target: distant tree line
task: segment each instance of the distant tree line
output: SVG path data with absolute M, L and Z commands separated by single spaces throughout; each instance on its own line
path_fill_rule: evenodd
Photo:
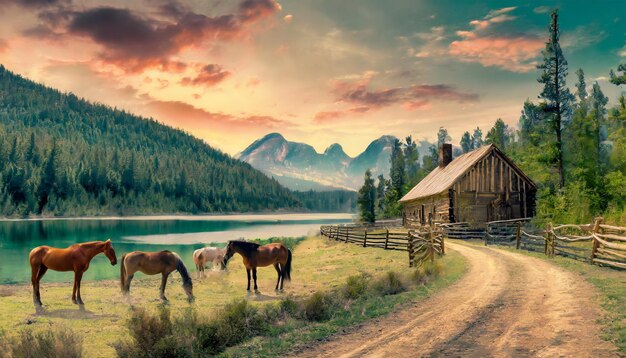
M 465 132 L 460 139 L 460 150 L 455 150 L 455 156 L 478 148 L 484 144 L 494 144 L 512 158 L 518 166 L 538 184 L 537 211 L 539 220 L 561 222 L 589 222 L 594 215 L 603 215 L 611 222 L 626 223 L 626 98 L 624 92 L 619 96 L 617 106 L 607 109 L 608 99 L 603 93 L 598 83 L 588 84 L 582 69 L 577 69 L 574 94 L 567 85 L 568 65 L 559 43 L 560 33 L 558 22 L 558 11 L 551 13 L 548 41 L 543 52 L 543 61 L 538 67 L 540 74 L 537 81 L 543 85 L 538 104 L 528 100 L 524 103 L 517 129 L 511 128 L 502 120 L 498 118 L 483 140 L 483 134 L 480 128 Z M 450 139 L 446 130 L 440 127 L 437 145 L 433 145 L 420 164 L 412 149 L 412 139 L 408 136 L 404 143 L 396 142 L 390 158 L 392 166 L 388 181 L 381 175 L 377 186 L 366 172 L 365 184 L 359 193 L 359 211 L 363 220 L 372 222 L 375 218 L 400 217 L 402 211 L 396 201 L 438 165 L 438 147 Z M 611 70 L 609 76 L 611 83 L 618 86 L 626 85 L 626 64 L 619 64 L 616 72 Z M 375 193 L 373 211 L 368 198 L 370 192 Z
M 305 207 L 313 211 L 333 211 L 348 207 L 340 198 L 347 199 L 349 194 L 337 195 L 339 199 L 324 202 L 313 193 L 305 194 L 305 201 L 275 181 L 248 165 L 212 148 L 202 141 L 182 131 L 165 126 L 151 119 L 144 119 L 114 108 L 88 102 L 71 94 L 65 94 L 27 80 L 10 72 L 0 65 L 0 216 L 133 214 L 176 213 L 240 212 L 282 209 L 301 210 Z M 329 194 L 322 194 L 321 198 L 327 198 Z

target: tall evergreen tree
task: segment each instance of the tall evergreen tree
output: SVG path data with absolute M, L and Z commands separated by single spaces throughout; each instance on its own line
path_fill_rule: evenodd
M 472 139 L 470 134 L 467 130 L 463 135 L 460 142 L 460 145 L 462 149 L 463 153 L 467 153 L 473 149 L 473 144 Z
M 554 10 L 551 15 L 551 21 L 549 29 L 549 38 L 543 51 L 543 63 L 537 66 L 543 72 L 537 81 L 545 86 L 539 97 L 545 101 L 544 111 L 549 115 L 547 117 L 551 123 L 552 129 L 556 137 L 554 161 L 557 168 L 559 179 L 558 184 L 561 189 L 564 185 L 564 180 L 562 132 L 563 117 L 568 116 L 571 112 L 571 104 L 573 97 L 566 85 L 566 78 L 568 69 L 567 62 L 562 52 L 559 41 L 560 33 L 558 22 L 558 11 Z
M 619 86 L 620 85 L 626 84 L 626 64 L 620 64 L 617 69 L 618 71 L 623 73 L 616 75 L 614 71 L 610 69 L 610 82 L 614 84 Z
M 404 196 L 404 190 L 406 182 L 406 176 L 405 163 L 403 151 L 401 142 L 396 138 L 393 143 L 391 157 L 391 163 L 390 174 L 392 189 L 397 192 L 398 197 Z
M 372 177 L 371 172 L 369 169 L 365 172 L 364 181 L 364 185 L 360 188 L 357 201 L 359 208 L 359 212 L 361 220 L 365 222 L 375 222 L 375 210 L 376 192 L 376 188 L 374 184 L 374 180 Z
M 510 136 L 508 125 L 506 125 L 502 119 L 498 118 L 495 123 L 491 130 L 487 133 L 486 138 L 486 144 L 495 144 L 500 150 L 506 151 L 511 139 Z
M 482 131 L 478 126 L 474 131 L 473 135 L 472 136 L 472 148 L 475 149 L 480 148 L 483 144 L 483 136 Z
M 451 138 L 448 133 L 448 132 L 444 127 L 440 127 L 437 134 L 438 141 L 437 144 L 437 148 L 439 148 L 445 143 L 446 143 L 451 140 Z
M 579 102 L 584 102 L 586 99 L 588 94 L 586 88 L 586 84 L 585 80 L 584 71 L 580 67 L 576 72 L 577 78 L 578 80 L 576 84 L 576 90 L 577 88 L 576 94 L 579 99 Z
M 417 149 L 417 143 L 413 141 L 412 136 L 409 136 L 405 138 L 404 154 L 406 175 L 409 186 L 416 184 L 416 180 L 418 175 L 419 166 L 419 153 Z
M 382 216 L 385 211 L 385 199 L 386 189 L 388 185 L 387 181 L 381 173 L 378 177 L 377 192 L 376 197 L 378 213 Z
M 57 145 L 55 140 L 46 162 L 41 178 L 38 189 L 38 213 L 41 213 L 43 209 L 48 202 L 50 196 L 53 192 L 56 179 L 57 175 L 57 162 L 58 150 Z

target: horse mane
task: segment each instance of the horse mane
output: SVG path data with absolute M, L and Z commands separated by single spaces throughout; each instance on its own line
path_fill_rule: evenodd
M 230 241 L 232 243 L 236 246 L 241 248 L 246 254 L 251 253 L 257 251 L 257 250 L 261 245 L 257 243 L 239 240 L 234 240 Z
M 192 284 L 192 279 L 188 272 L 188 271 L 182 260 L 178 254 L 174 253 L 173 253 L 176 257 L 178 260 L 176 267 L 177 270 L 180 274 L 183 280 L 183 286 L 191 286 Z M 165 250 L 161 252 L 163 252 L 167 251 L 168 252 L 172 252 L 168 250 Z

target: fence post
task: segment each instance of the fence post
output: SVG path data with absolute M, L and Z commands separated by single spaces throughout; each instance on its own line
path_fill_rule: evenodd
M 367 247 L 367 227 L 366 227 L 364 232 L 364 236 L 363 247 Z
M 384 248 L 386 251 L 388 248 L 389 232 L 389 229 L 386 229 L 385 247 Z
M 600 226 L 604 218 L 600 217 L 596 217 L 594 221 L 592 229 L 592 249 L 590 257 L 590 261 L 593 265 L 593 261 L 595 257 L 599 244 L 595 237 L 593 234 L 600 232 L 601 229 Z
M 516 236 L 516 249 L 518 250 L 520 249 L 521 239 L 521 221 L 518 221 L 517 225 Z
M 345 241 L 347 244 L 348 240 L 349 232 L 349 229 L 346 225 L 345 230 Z
M 550 230 L 552 226 L 552 223 L 548 223 L 550 224 L 546 225 L 546 230 L 542 233 L 544 234 L 543 241 L 543 254 L 547 256 L 548 256 L 548 242 L 550 239 Z
M 429 228 L 429 232 L 430 246 L 430 258 L 431 262 L 434 262 L 434 256 L 435 252 L 434 243 L 434 237 L 432 228 Z
M 445 247 L 444 243 L 445 237 L 444 239 L 444 234 L 442 233 L 440 238 L 441 248 L 441 252 L 442 256 L 445 255 Z
M 408 241 L 407 246 L 409 261 L 409 267 L 414 267 L 414 261 L 413 242 L 413 238 L 410 232 L 408 234 Z

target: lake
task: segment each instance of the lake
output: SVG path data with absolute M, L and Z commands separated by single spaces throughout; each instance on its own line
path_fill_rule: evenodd
M 179 253 L 190 270 L 195 271 L 192 258 L 193 251 L 210 243 L 217 243 L 240 238 L 248 239 L 278 237 L 298 237 L 317 232 L 321 224 L 346 223 L 352 221 L 353 214 L 260 214 L 254 215 L 163 216 L 90 218 L 27 220 L 0 220 L 0 284 L 8 284 L 29 282 L 31 273 L 28 258 L 30 250 L 38 246 L 66 247 L 75 243 L 111 239 L 119 260 L 122 254 L 137 250 L 146 251 L 170 250 Z M 98 255 L 93 260 L 83 279 L 88 280 L 114 279 L 119 277 L 119 265 L 113 267 L 104 255 Z M 46 282 L 61 282 L 73 280 L 73 273 L 48 271 L 42 280 Z

